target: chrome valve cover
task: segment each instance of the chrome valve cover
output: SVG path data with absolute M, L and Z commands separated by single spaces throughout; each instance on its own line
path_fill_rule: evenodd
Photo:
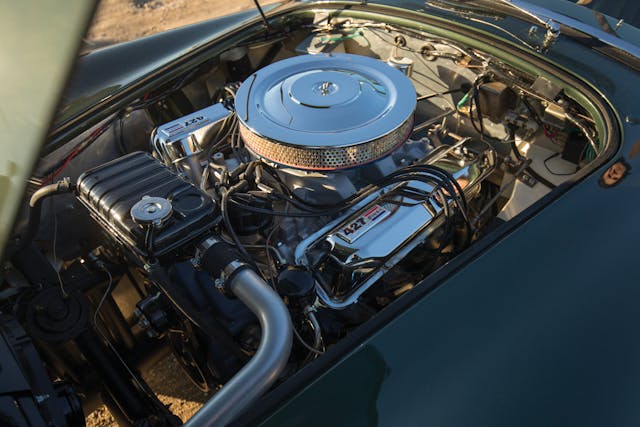
M 391 187 L 382 188 L 354 208 L 350 213 L 335 220 L 300 243 L 295 251 L 296 263 L 315 271 L 318 282 L 316 290 L 323 304 L 334 309 L 343 309 L 356 302 L 363 293 L 382 278 L 440 226 L 443 212 L 442 201 L 447 195 L 441 195 L 440 203 L 428 198 L 413 200 L 403 191 L 409 187 L 428 193 L 435 191 L 432 185 L 421 182 L 409 180 Z M 480 183 L 493 171 L 496 161 L 496 153 L 488 144 L 464 140 L 454 146 L 437 148 L 424 163 L 446 170 L 458 181 L 468 199 L 472 198 L 479 192 Z
M 199 183 L 203 171 L 201 163 L 204 159 L 200 155 L 207 147 L 207 134 L 213 134 L 232 113 L 222 104 L 218 103 L 167 123 L 157 128 L 152 137 L 152 147 L 156 156 L 166 164 L 173 167 L 190 178 L 192 182 Z

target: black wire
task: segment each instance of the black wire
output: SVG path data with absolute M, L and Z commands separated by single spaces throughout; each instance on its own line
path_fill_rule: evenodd
M 270 195 L 274 198 L 285 202 L 290 204 L 295 207 L 304 211 L 312 212 L 317 211 L 316 209 L 312 208 L 304 203 L 299 201 L 296 199 L 288 197 L 286 195 L 275 192 Z
M 507 138 L 509 139 L 511 146 L 512 150 L 516 157 L 519 161 L 525 161 L 526 157 L 520 152 L 517 146 L 515 139 L 515 133 L 513 127 L 509 126 L 508 129 L 508 133 Z
M 252 257 L 248 253 L 246 249 L 242 244 L 240 240 L 232 226 L 228 211 L 228 202 L 231 195 L 236 191 L 237 191 L 247 184 L 246 181 L 242 181 L 228 189 L 223 189 L 220 206 L 223 220 L 226 229 L 233 241 L 235 245 L 248 263 L 259 273 L 260 271 Z
M 447 191 L 455 200 L 460 199 L 459 207 L 466 215 L 467 203 L 463 191 L 455 179 L 446 171 L 440 168 L 430 165 L 414 165 L 409 167 L 392 173 L 381 180 L 363 192 L 356 193 L 335 204 L 312 204 L 300 198 L 289 190 L 272 167 L 262 162 L 261 167 L 269 173 L 283 188 L 290 197 L 295 200 L 292 204 L 297 207 L 304 210 L 322 209 L 322 213 L 312 214 L 296 213 L 296 216 L 305 217 L 322 216 L 331 215 L 341 211 L 367 197 L 372 193 L 383 187 L 399 181 L 396 177 L 401 177 L 414 171 L 431 172 L 439 175 L 441 179 L 451 182 L 455 188 L 445 185 Z M 435 187 L 439 186 L 440 183 L 427 182 Z M 280 215 L 283 213 L 276 213 L 273 215 Z M 291 202 L 290 198 L 285 201 Z M 267 213 L 263 211 L 258 213 Z
M 124 110 L 122 110 L 118 115 L 118 130 L 119 128 L 118 136 L 117 140 L 118 146 L 123 155 L 126 155 L 128 152 L 125 142 L 124 137 L 124 124 L 125 114 L 126 114 Z
M 182 77 L 178 77 L 175 82 L 170 88 L 159 93 L 145 100 L 140 101 L 129 105 L 128 110 L 131 111 L 145 108 L 154 104 L 160 101 L 169 95 L 177 91 L 183 87 L 189 79 L 200 71 L 200 67 L 198 67 L 186 73 Z
M 332 216 L 356 204 L 381 188 L 397 183 L 404 183 L 408 181 L 416 181 L 425 183 L 433 187 L 432 193 L 440 192 L 442 199 L 441 206 L 449 228 L 450 226 L 448 219 L 454 217 L 447 201 L 447 196 L 457 207 L 462 216 L 467 231 L 466 236 L 467 244 L 473 233 L 473 226 L 468 216 L 468 209 L 466 197 L 459 183 L 448 171 L 432 165 L 415 165 L 393 172 L 363 191 L 354 194 L 334 204 L 312 204 L 300 198 L 287 187 L 274 169 L 268 164 L 261 162 L 256 166 L 273 178 L 281 188 L 284 194 L 273 193 L 272 196 L 299 209 L 302 212 L 280 211 L 250 205 L 251 198 L 259 196 L 243 193 L 228 197 L 228 201 L 238 208 L 258 214 L 274 216 L 307 218 L 311 217 Z M 438 201 L 432 195 L 425 200 Z M 402 202 L 393 201 L 394 204 L 402 204 Z M 441 193 L 440 189 L 444 190 L 447 194 Z M 398 194 L 396 191 L 390 194 Z M 405 191 L 405 188 L 398 191 Z
M 449 194 L 454 200 L 461 210 L 462 210 L 465 214 L 468 208 L 466 198 L 462 189 L 456 179 L 447 171 L 432 165 L 414 165 L 398 171 L 391 175 L 401 176 L 406 175 L 407 172 L 411 172 L 415 170 L 434 174 L 440 177 L 443 181 L 443 185 Z
M 415 165 L 398 172 L 414 169 L 422 170 L 437 174 L 443 177 L 444 186 L 448 194 L 457 206 L 463 218 L 467 232 L 467 244 L 470 240 L 473 232 L 473 226 L 468 216 L 468 207 L 466 197 L 461 187 L 455 178 L 446 170 L 430 165 Z M 444 200 L 444 208 L 448 208 L 448 204 Z M 453 185 L 453 189 L 448 185 L 449 183 Z
M 480 94 L 479 85 L 476 83 L 473 88 L 473 98 L 475 107 L 475 111 L 480 128 L 480 135 L 484 137 L 484 126 L 483 117 L 481 109 Z M 473 114 L 473 110 L 469 113 Z
M 241 202 L 233 198 L 229 198 L 229 202 L 241 209 L 251 212 L 256 213 L 273 216 L 294 217 L 312 217 L 329 216 L 329 213 L 323 212 L 302 212 L 280 211 L 276 211 L 271 209 L 261 208 L 249 205 Z
M 336 214 L 381 188 L 397 183 L 404 183 L 408 181 L 424 182 L 434 188 L 432 193 L 438 192 L 443 199 L 440 205 L 447 221 L 454 216 L 446 199 L 450 198 L 457 207 L 463 218 L 467 230 L 466 237 L 467 242 L 471 239 L 473 228 L 467 213 L 467 202 L 463 190 L 453 176 L 447 171 L 432 165 L 414 165 L 392 173 L 370 188 L 363 192 L 350 197 L 349 200 L 336 204 L 333 208 L 320 210 L 310 211 L 311 207 L 306 203 L 282 195 L 276 196 L 280 199 L 306 211 L 302 212 L 278 211 L 249 205 L 250 201 L 255 195 L 244 193 L 234 194 L 224 199 L 234 204 L 238 208 L 255 213 L 273 216 L 296 217 L 311 217 L 330 216 Z M 425 197 L 426 200 L 438 200 L 433 197 Z M 446 195 L 439 190 L 446 190 Z M 412 198 L 417 194 L 411 193 Z M 398 193 L 392 191 L 391 195 Z M 404 188 L 399 191 L 408 190 Z
M 412 170 L 414 169 L 423 170 L 442 175 L 447 181 L 451 182 L 456 189 L 462 201 L 463 207 L 467 211 L 467 204 L 466 197 L 463 190 L 460 186 L 456 179 L 450 173 L 444 169 L 431 165 L 414 165 L 404 170 Z
M 530 103 L 527 99 L 523 97 L 522 102 L 525 106 L 533 118 L 536 123 L 540 126 L 543 126 L 543 123 L 538 114 Z
M 469 100 L 469 117 L 474 130 L 479 133 L 481 137 L 485 136 L 484 132 L 483 115 L 482 117 L 481 107 L 479 99 L 479 86 L 484 79 L 484 75 L 479 75 L 474 81 L 471 88 L 472 94 Z M 476 123 L 476 119 L 479 123 L 479 128 Z M 476 118 L 474 118 L 474 111 L 476 115 Z
M 145 235 L 144 242 L 145 247 L 147 251 L 148 256 L 150 260 L 154 260 L 155 259 L 154 250 L 154 232 L 155 230 L 153 225 L 149 225 L 147 228 Z
M 425 200 L 432 198 L 435 193 L 442 189 L 439 187 L 428 193 L 424 191 L 410 187 L 395 189 L 393 192 L 382 195 L 378 202 L 387 203 L 398 206 L 413 207 L 424 203 Z M 398 196 L 412 200 L 412 203 L 394 199 L 395 196 Z
M 389 182 L 392 183 L 396 182 L 403 183 L 407 179 L 414 181 L 417 181 L 425 183 L 433 187 L 433 193 L 443 194 L 440 192 L 440 188 L 443 187 L 451 194 L 455 193 L 454 192 L 453 188 L 446 183 L 432 177 L 427 177 L 414 174 L 409 174 L 405 177 L 404 175 L 396 177 Z M 443 204 L 439 204 L 442 208 L 446 217 L 451 217 L 452 213 L 446 200 L 443 200 Z M 433 199 L 433 197 L 431 197 L 426 200 Z M 394 192 L 389 195 L 395 194 L 395 190 Z
M 183 76 L 181 79 L 177 80 L 171 88 L 158 94 L 151 98 L 143 101 L 131 104 L 117 113 L 103 125 L 90 134 L 86 139 L 77 144 L 72 151 L 78 150 L 75 156 L 80 154 L 112 125 L 118 120 L 120 120 L 120 134 L 119 149 L 126 153 L 126 148 L 123 139 L 123 119 L 125 114 L 140 109 L 145 108 L 156 103 L 172 93 L 180 89 L 186 82 L 190 78 L 198 72 L 200 68 L 196 68 Z M 43 176 L 49 175 L 61 167 L 67 159 L 66 158 L 49 168 Z
M 554 184 L 549 181 L 545 178 L 540 175 L 534 170 L 529 166 L 524 170 L 539 182 L 551 189 L 554 189 L 558 186 Z
M 465 92 L 465 86 L 461 86 L 461 87 L 455 89 L 451 89 L 443 92 L 434 93 L 417 97 L 417 102 L 428 100 L 432 98 L 439 97 L 445 95 L 452 94 L 460 92 Z M 468 88 L 468 83 L 467 86 Z
M 554 190 L 557 186 L 546 179 L 539 174 L 533 169 L 529 166 L 523 171 L 530 175 L 539 182 L 547 187 Z M 510 141 L 512 149 L 518 160 L 523 161 L 527 161 L 526 157 L 522 155 L 517 146 L 515 140 L 514 136 Z
M 544 159 L 543 163 L 547 171 L 552 174 L 558 176 L 568 176 L 573 175 L 577 172 L 579 168 L 577 166 L 575 172 L 565 173 L 560 173 L 552 171 L 548 165 L 548 161 L 560 155 L 560 153 L 555 153 L 550 156 L 545 159 Z
M 262 171 L 267 172 L 268 175 L 273 178 L 280 187 L 281 190 L 292 198 L 302 203 L 304 203 L 308 206 L 312 208 L 322 208 L 333 207 L 335 206 L 319 205 L 314 205 L 305 201 L 305 200 L 299 197 L 292 191 L 289 188 L 284 182 L 273 167 L 266 163 L 262 162 L 258 165 Z
M 77 144 L 70 151 L 70 156 L 72 153 L 75 158 L 80 154 L 89 146 L 94 142 L 105 132 L 113 125 L 118 118 L 118 115 L 116 115 L 89 134 L 87 137 Z M 51 175 L 57 171 L 66 163 L 69 156 L 67 156 L 61 160 L 53 166 L 48 169 L 43 175 L 45 177 Z

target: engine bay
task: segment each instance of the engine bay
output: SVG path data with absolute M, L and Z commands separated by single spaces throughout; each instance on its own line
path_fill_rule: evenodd
M 240 374 L 263 353 L 267 324 L 247 299 L 283 307 L 273 322 L 282 342 L 268 350 L 273 357 L 272 381 L 255 387 L 260 394 L 312 363 L 399 298 L 405 298 L 428 277 L 503 224 L 508 223 L 550 193 L 580 180 L 606 148 L 601 124 L 578 87 L 515 66 L 482 50 L 409 28 L 316 10 L 312 18 L 295 19 L 285 34 L 247 40 L 145 94 L 128 106 L 41 159 L 32 179 L 28 213 L 16 227 L 16 243 L 5 265 L 0 293 L 2 311 L 15 313 L 39 347 L 53 378 L 70 382 L 87 396 L 95 387 L 91 381 L 106 381 L 100 398 L 131 425 L 151 412 L 163 414 L 165 426 L 175 422 L 132 368 L 133 355 L 152 347 L 171 350 L 194 385 L 223 399 Z M 107 367 L 85 384 L 81 379 L 87 365 Z M 104 380 L 118 371 L 126 380 Z M 273 295 L 256 295 L 266 287 Z

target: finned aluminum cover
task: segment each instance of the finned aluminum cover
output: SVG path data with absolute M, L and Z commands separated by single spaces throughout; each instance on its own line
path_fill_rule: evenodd
M 258 70 L 243 83 L 236 95 L 236 111 L 241 124 L 240 132 L 247 148 L 260 157 L 279 164 L 307 170 L 333 170 L 354 167 L 371 162 L 387 155 L 406 140 L 413 127 L 413 116 L 416 105 L 416 93 L 411 81 L 401 72 L 379 60 L 352 54 L 323 54 L 298 56 L 280 61 Z

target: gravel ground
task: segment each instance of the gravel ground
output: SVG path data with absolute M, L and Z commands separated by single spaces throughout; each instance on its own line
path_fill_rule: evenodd
M 171 355 L 160 360 L 149 372 L 144 378 L 152 389 L 163 403 L 169 406 L 170 410 L 184 421 L 191 417 L 202 405 L 208 398 L 208 396 L 195 387 L 186 376 L 174 357 Z M 105 406 L 102 406 L 87 416 L 87 427 L 115 427 L 117 424 Z
M 254 6 L 251 0 L 101 0 L 93 22 L 84 41 L 85 49 L 93 49 L 134 39 L 174 28 L 240 11 Z M 208 398 L 189 381 L 173 356 L 168 356 L 153 367 L 145 378 L 162 402 L 170 406 L 171 410 L 184 421 L 193 415 Z M 107 408 L 103 406 L 87 416 L 87 427 L 112 427 L 117 425 Z M 261 4 L 266 4 L 275 0 L 261 0 Z

